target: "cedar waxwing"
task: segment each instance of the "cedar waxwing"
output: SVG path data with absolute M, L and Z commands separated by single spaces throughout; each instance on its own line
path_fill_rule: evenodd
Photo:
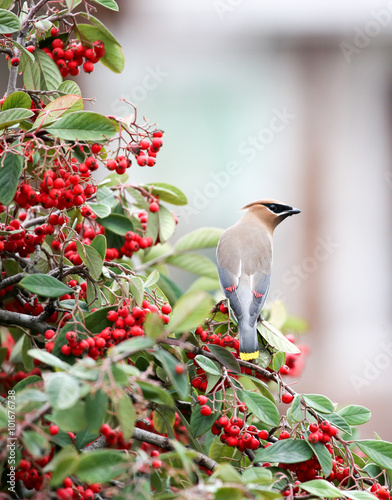
M 273 231 L 277 225 L 289 216 L 300 213 L 300 210 L 291 207 L 275 200 L 260 200 L 247 205 L 242 209 L 249 209 L 240 221 L 223 232 L 217 247 L 217 261 L 220 283 L 224 293 L 229 300 L 238 322 L 238 326 L 240 345 L 240 359 L 245 360 L 250 360 L 258 358 L 259 352 L 257 333 L 257 321 L 268 294 L 273 256 Z

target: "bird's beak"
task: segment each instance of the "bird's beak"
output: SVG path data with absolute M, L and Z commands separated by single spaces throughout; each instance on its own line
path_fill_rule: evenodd
M 293 208 L 287 212 L 289 216 L 301 213 L 301 210 L 294 208 Z

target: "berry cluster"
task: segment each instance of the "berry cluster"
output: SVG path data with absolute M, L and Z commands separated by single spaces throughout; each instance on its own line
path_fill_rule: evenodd
M 88 485 L 76 485 L 70 477 L 66 477 L 63 481 L 63 488 L 56 489 L 56 495 L 59 500 L 72 500 L 76 499 L 85 500 L 93 500 L 96 498 L 95 494 L 99 494 L 102 490 L 102 486 L 101 483 L 95 483 Z
M 3 371 L 0 372 L 0 385 L 2 385 L 7 392 L 13 388 L 17 383 L 31 376 L 40 376 L 41 372 L 39 368 L 35 367 L 30 372 L 26 372 L 22 370 L 15 372 L 10 372 L 10 373 Z M 6 393 L 0 395 L 6 397 Z
M 311 423 L 309 426 L 310 435 L 308 437 L 309 442 L 313 443 L 320 442 L 325 443 L 329 442 L 331 438 L 337 436 L 338 429 L 325 420 L 319 424 L 315 423 Z
M 131 146 L 130 148 L 136 156 L 136 161 L 139 166 L 147 166 L 152 167 L 155 165 L 157 153 L 159 152 L 163 144 L 163 131 L 159 130 L 152 131 L 152 137 L 151 141 L 147 138 L 141 139 L 136 146 Z
M 81 356 L 86 353 L 90 357 L 97 359 L 105 354 L 107 349 L 129 338 L 140 336 L 144 336 L 144 330 L 143 325 L 148 314 L 156 313 L 161 318 L 164 324 L 169 323 L 170 319 L 169 315 L 172 311 L 170 304 L 163 304 L 160 309 L 157 305 L 144 300 L 142 306 L 131 307 L 130 301 L 126 300 L 119 306 L 115 309 L 110 310 L 107 314 L 107 319 L 112 325 L 105 328 L 99 333 L 92 337 L 73 331 L 68 331 L 65 336 L 67 343 L 61 347 L 62 354 L 66 356 L 72 355 L 77 356 Z M 54 345 L 50 338 L 53 338 L 52 331 L 50 331 L 49 343 L 45 346 L 50 353 Z
M 246 425 L 243 419 L 233 415 L 230 419 L 226 416 L 222 415 L 214 423 L 211 430 L 214 435 L 220 435 L 220 441 L 228 446 L 235 447 L 243 452 L 247 449 L 254 450 L 258 449 L 260 445 L 260 442 L 258 438 L 258 430 L 256 426 L 252 425 Z
M 91 46 L 85 43 L 80 43 L 75 40 L 70 40 L 66 46 L 62 39 L 58 38 L 59 32 L 58 28 L 53 27 L 50 33 L 52 37 L 55 37 L 51 43 L 51 47 L 47 46 L 42 49 L 48 56 L 55 61 L 63 78 L 69 75 L 76 76 L 80 73 L 80 66 L 87 73 L 93 72 L 94 66 L 105 54 L 104 42 L 97 40 Z

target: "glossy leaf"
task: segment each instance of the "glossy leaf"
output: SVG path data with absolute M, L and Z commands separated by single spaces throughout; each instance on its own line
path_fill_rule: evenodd
M 176 366 L 183 363 L 180 361 L 167 351 L 162 348 L 155 351 L 154 355 L 157 356 L 160 361 L 176 392 L 177 392 L 181 399 L 187 399 L 189 395 L 189 381 L 186 370 L 181 374 L 176 373 Z
M 350 405 L 338 411 L 338 414 L 344 418 L 349 425 L 360 425 L 365 423 L 369 421 L 371 417 L 371 411 L 365 407 L 357 405 Z
M 181 190 L 176 187 L 169 184 L 163 183 L 152 183 L 146 185 L 148 189 L 151 189 L 152 194 L 158 197 L 162 201 L 175 205 L 187 205 L 187 199 L 185 195 Z
M 21 108 L 12 108 L 14 109 L 9 109 L 5 111 L 0 111 L 0 130 L 4 129 L 11 126 L 19 123 L 33 116 L 34 114 L 32 110 Z
M 217 269 L 214 263 L 208 258 L 202 255 L 194 253 L 187 253 L 183 254 L 179 254 L 168 257 L 166 260 L 167 263 L 182 269 L 201 276 L 205 276 L 212 279 L 218 279 L 218 274 Z
M 48 439 L 43 435 L 33 430 L 23 431 L 23 440 L 26 447 L 33 457 L 39 458 L 44 456 L 48 453 L 50 449 Z
M 31 274 L 23 278 L 19 284 L 30 292 L 41 296 L 55 298 L 59 297 L 70 292 L 70 288 L 55 278 L 54 277 L 42 274 Z
M 51 134 L 61 139 L 73 141 L 77 140 L 82 141 L 94 141 L 96 142 L 103 141 L 114 136 L 116 132 L 116 129 L 111 121 L 106 116 L 90 111 L 76 111 L 62 117 L 46 129 Z
M 175 230 L 176 226 L 176 222 L 174 216 L 165 206 L 161 205 L 158 213 L 159 223 L 159 233 L 160 241 L 163 242 L 167 241 L 173 234 Z
M 323 443 L 319 442 L 313 443 L 308 442 L 309 445 L 313 450 L 322 468 L 323 473 L 325 477 L 328 477 L 331 473 L 333 467 L 332 456 Z
M 299 354 L 300 350 L 292 343 L 278 330 L 273 327 L 266 322 L 258 326 L 258 330 L 262 337 L 273 347 L 280 351 L 288 353 Z M 268 329 L 266 325 L 268 324 Z
M 60 118 L 60 117 L 75 111 L 79 111 L 83 109 L 83 101 L 82 97 L 78 95 L 74 95 L 70 94 L 58 98 L 50 102 L 39 114 L 34 123 L 33 127 L 42 127 L 47 126 L 55 121 Z
M 0 10 L 0 34 L 4 34 L 13 33 L 20 30 L 21 26 L 20 21 L 17 16 L 13 13 L 2 8 Z
M 57 90 L 60 85 L 63 81 L 57 65 L 46 53 L 39 49 L 36 49 L 34 56 L 35 60 L 34 62 L 28 61 L 23 72 L 23 78 L 26 89 L 33 90 Z
M 181 252 L 200 249 L 205 248 L 216 247 L 223 232 L 223 230 L 218 228 L 210 227 L 206 227 L 195 230 L 187 234 L 178 240 L 174 248 L 176 252 Z
M 93 2 L 103 6 L 111 10 L 118 11 L 118 6 L 115 0 L 92 0 Z
M 56 356 L 44 350 L 40 349 L 30 349 L 28 352 L 29 356 L 40 361 L 45 364 L 62 370 L 66 370 L 70 368 L 69 364 L 61 360 Z
M 327 481 L 322 479 L 318 479 L 302 483 L 300 486 L 301 488 L 309 493 L 322 498 L 338 498 L 342 497 L 342 491 L 335 487 L 334 485 Z
M 305 440 L 295 439 L 291 438 L 275 442 L 272 446 L 256 451 L 256 460 L 261 462 L 282 463 L 296 463 L 305 461 L 309 459 L 313 456 L 313 451 Z
M 315 410 L 324 413 L 330 413 L 334 411 L 333 403 L 325 396 L 317 394 L 303 394 L 302 397 L 306 404 Z
M 31 105 L 32 101 L 30 97 L 26 92 L 20 91 L 15 91 L 8 96 L 3 103 L 1 108 L 3 112 L 10 109 L 17 108 L 24 108 L 30 110 Z
M 275 404 L 271 402 L 268 398 L 259 394 L 244 390 L 241 392 L 248 410 L 254 414 L 260 421 L 268 425 L 275 426 L 279 425 L 280 418 L 278 410 Z
M 211 344 L 208 346 L 211 353 L 216 357 L 219 362 L 223 365 L 231 372 L 236 373 L 240 373 L 240 367 L 237 360 L 230 351 L 223 347 L 213 344 Z
M 99 203 L 108 207 L 112 208 L 116 205 L 117 201 L 112 190 L 105 186 L 101 186 L 97 191 L 97 199 Z
M 86 245 L 78 241 L 77 242 L 77 247 L 78 253 L 80 257 L 86 266 L 91 275 L 93 279 L 98 280 L 102 272 L 103 263 L 103 259 L 99 252 L 92 246 Z
M 71 376 L 61 372 L 52 373 L 46 378 L 45 383 L 46 392 L 47 392 L 49 400 L 53 408 L 61 410 L 67 409 L 73 406 L 79 400 L 80 391 L 78 382 Z
M 65 448 L 61 449 L 45 467 L 45 472 L 53 471 L 50 483 L 52 486 L 56 486 L 60 485 L 65 477 L 70 476 L 74 471 L 77 465 L 78 461 L 78 454 L 73 446 L 66 446 Z
M 355 441 L 356 444 L 361 451 L 373 461 L 378 465 L 383 468 L 392 469 L 392 443 L 375 439 L 377 440 L 365 440 Z
M 133 231 L 134 227 L 131 221 L 127 216 L 121 214 L 113 213 L 110 215 L 102 219 L 98 219 L 99 224 L 101 224 L 104 228 L 109 230 L 116 234 L 123 236 L 129 231 Z
M 195 358 L 198 364 L 204 371 L 213 375 L 220 376 L 221 372 L 218 364 L 212 360 L 203 355 L 197 355 Z
M 130 439 L 132 435 L 135 425 L 136 418 L 135 411 L 134 407 L 131 401 L 129 396 L 125 393 L 121 391 L 121 397 L 118 398 L 117 395 L 113 400 L 116 416 L 120 424 L 121 430 L 126 441 Z

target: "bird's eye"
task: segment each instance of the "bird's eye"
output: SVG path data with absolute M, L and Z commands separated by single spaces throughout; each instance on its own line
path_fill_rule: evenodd
M 276 206 L 275 204 L 270 204 L 269 207 L 270 210 L 274 212 L 275 212 L 277 207 Z

